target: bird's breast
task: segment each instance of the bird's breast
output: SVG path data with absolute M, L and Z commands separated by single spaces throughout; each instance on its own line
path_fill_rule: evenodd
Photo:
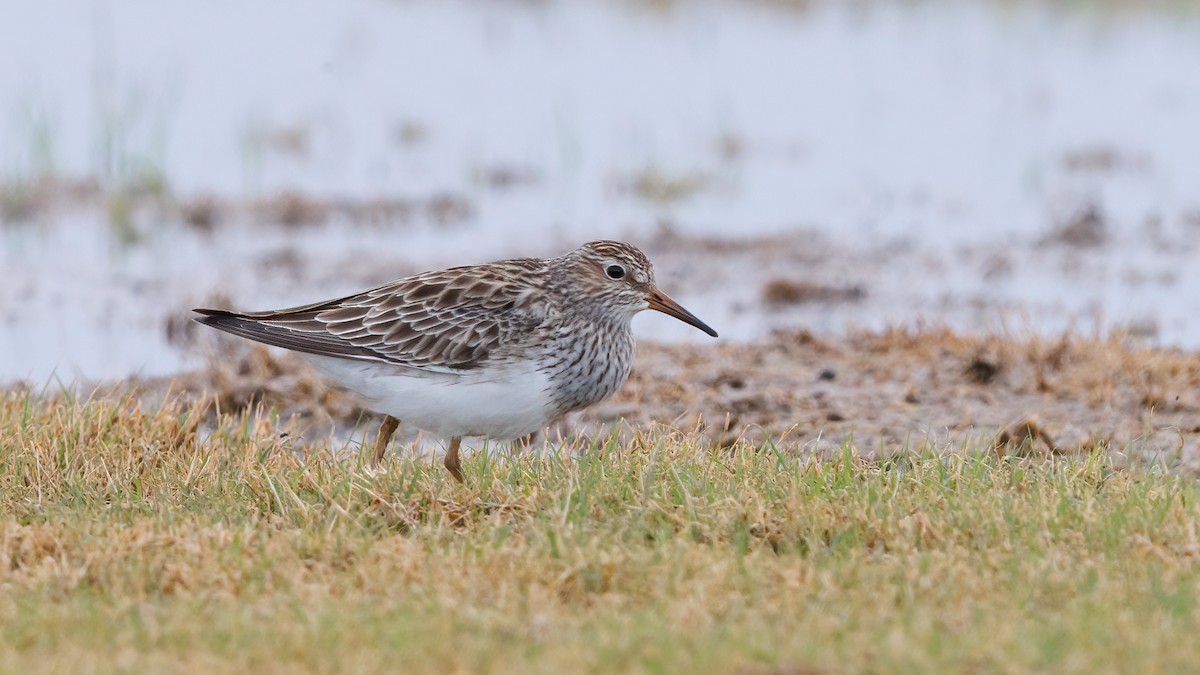
M 560 331 L 548 344 L 544 366 L 552 387 L 551 395 L 558 413 L 561 414 L 586 407 L 612 395 L 625 381 L 631 372 L 633 353 L 633 337 L 628 325 L 589 327 L 589 330 Z

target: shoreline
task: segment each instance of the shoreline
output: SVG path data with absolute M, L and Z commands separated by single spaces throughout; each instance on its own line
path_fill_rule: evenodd
M 572 437 L 597 438 L 617 431 L 625 439 L 652 425 L 696 433 L 704 447 L 720 450 L 737 445 L 770 446 L 792 455 L 827 457 L 848 446 L 867 458 L 926 447 L 949 450 L 990 438 L 998 454 L 1060 455 L 1107 449 L 1118 463 L 1162 462 L 1185 472 L 1200 471 L 1200 351 L 1146 346 L 1126 336 L 1091 337 L 1067 334 L 1051 340 L 1035 336 L 966 335 L 938 326 L 918 329 L 895 327 L 880 331 L 852 331 L 839 336 L 819 336 L 807 331 L 780 331 L 751 343 L 719 343 L 709 346 L 639 341 L 633 375 L 613 397 L 555 423 L 539 441 Z M 371 437 L 378 418 L 360 406 L 354 395 L 331 386 L 298 356 L 221 336 L 208 345 L 209 365 L 174 377 L 138 378 L 88 385 L 82 390 L 131 395 L 151 405 L 175 397 L 189 403 L 207 401 L 225 413 L 260 406 L 278 419 L 279 430 L 309 444 L 329 437 L 346 441 Z M 402 426 L 398 439 L 410 449 L 419 433 Z

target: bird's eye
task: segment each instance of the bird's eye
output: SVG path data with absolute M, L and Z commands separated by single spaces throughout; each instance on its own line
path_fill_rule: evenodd
M 618 280 L 623 279 L 626 274 L 625 268 L 616 264 L 612 264 L 607 267 L 605 271 L 607 276 L 611 279 Z

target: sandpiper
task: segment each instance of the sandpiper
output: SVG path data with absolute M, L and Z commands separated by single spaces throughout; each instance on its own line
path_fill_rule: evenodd
M 374 445 L 373 464 L 381 462 L 388 442 L 401 420 L 450 441 L 443 463 L 457 481 L 463 482 L 458 450 L 464 435 L 510 440 L 538 431 L 564 414 L 594 404 L 615 392 L 629 376 L 633 357 L 632 317 L 646 309 L 661 311 L 716 337 L 716 331 L 657 289 L 650 260 L 632 244 L 597 240 L 556 258 L 507 260 L 422 273 L 350 296 L 282 310 L 259 312 L 196 309 L 199 322 L 248 339 L 301 352 L 321 371 L 346 388 L 363 396 L 371 409 L 386 415 Z

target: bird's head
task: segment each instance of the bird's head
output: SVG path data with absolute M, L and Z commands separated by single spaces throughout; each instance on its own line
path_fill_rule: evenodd
M 717 332 L 656 287 L 652 265 L 644 253 L 632 245 L 614 241 L 595 241 L 584 245 L 563 257 L 575 273 L 574 278 L 582 280 L 578 302 L 595 302 L 617 314 L 632 315 L 647 309 L 663 312 L 695 327 L 716 338 Z

